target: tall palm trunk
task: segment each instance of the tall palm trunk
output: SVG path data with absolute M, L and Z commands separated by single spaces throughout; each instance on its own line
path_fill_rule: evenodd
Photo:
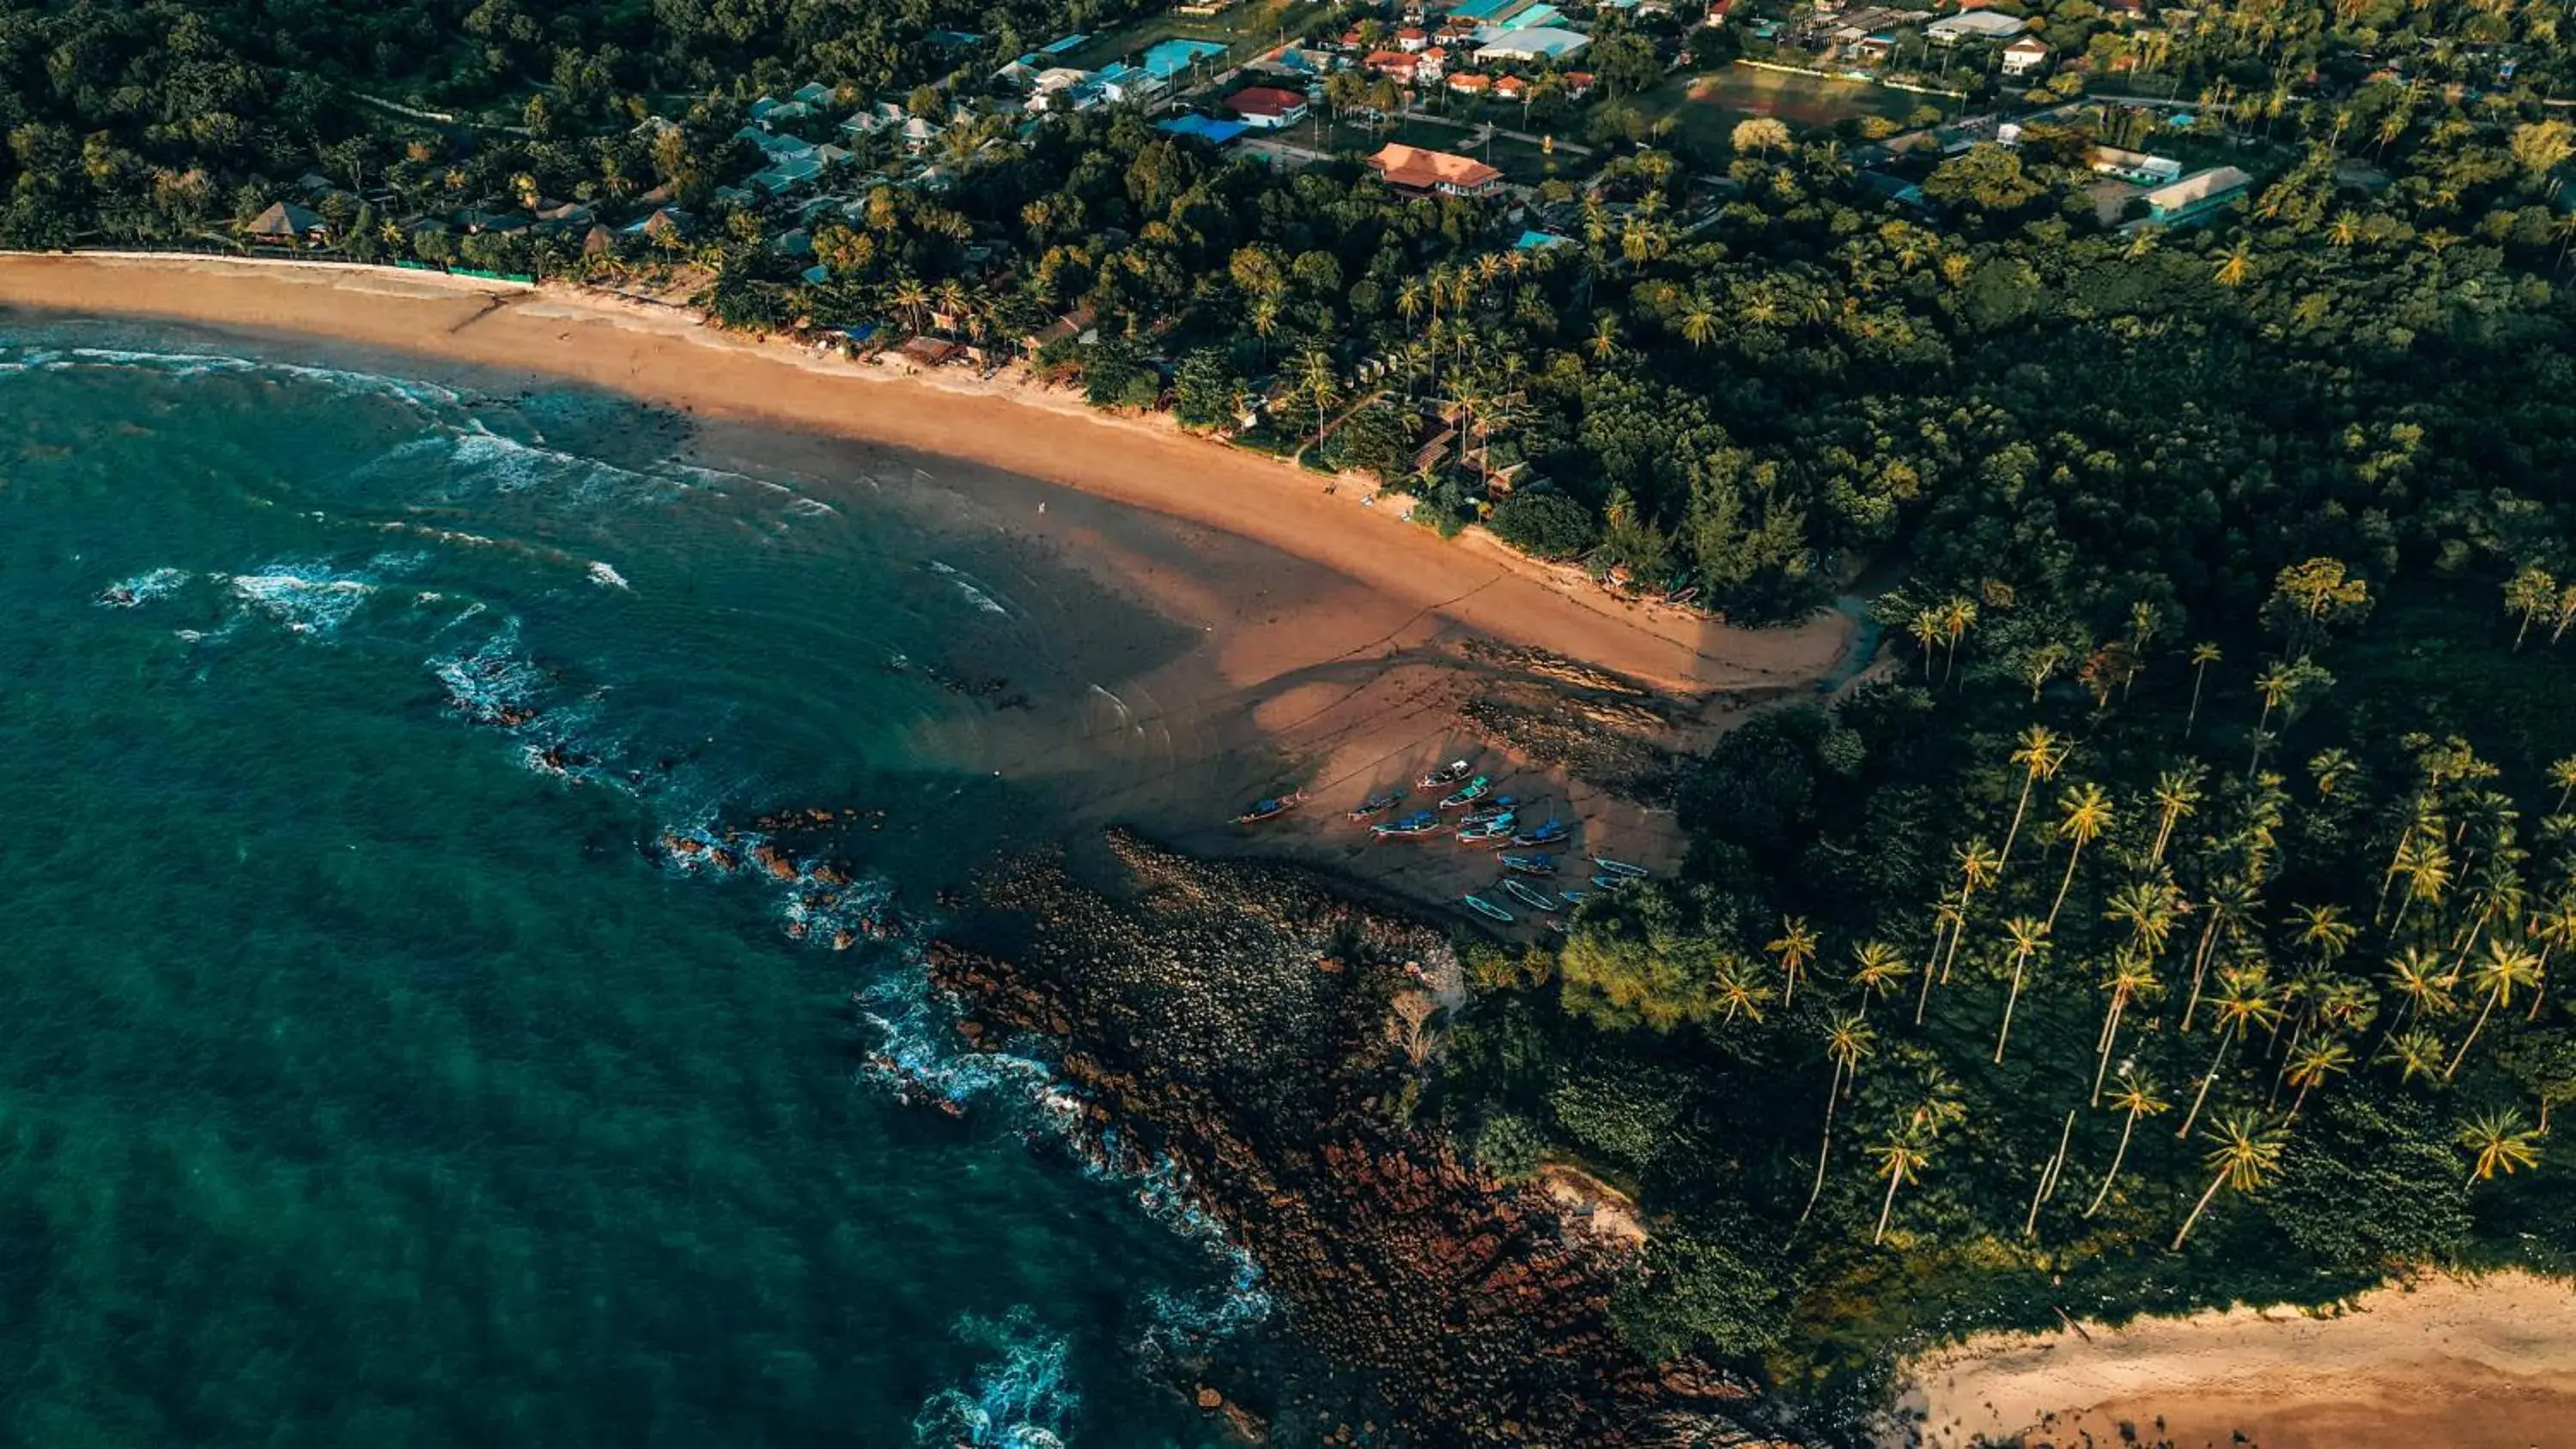
M 2046 924 L 2052 930 L 2067 895 L 2083 849 L 2084 841 L 2079 837 L 2073 842 L 2069 861 Z
M 2192 1019 L 2203 991 L 2207 965 L 2214 940 L 2220 924 L 2220 918 L 2214 910 L 2205 924 L 2195 949 L 2192 982 L 2185 1011 L 2180 1024 L 2180 1031 L 2187 1033 L 2191 1028 Z
M 2120 1021 L 2125 1011 L 2126 993 L 2116 993 L 2107 1011 L 2104 1028 L 2097 1046 L 2097 1068 L 2088 1105 L 2098 1105 L 2101 1087 L 2107 1072 L 2107 1064 L 2112 1054 Z
M 2201 1196 L 2171 1245 L 2170 1251 L 2179 1251 L 2192 1228 L 2229 1177 L 2229 1169 L 2222 1167 Z
M 2004 1015 L 1993 1060 L 1997 1065 L 2003 1061 L 2018 996 L 2023 984 L 2025 969 L 2029 952 L 2017 952 L 2010 990 L 2008 994 L 2007 1009 Z
M 2470 1032 L 2444 1074 L 2444 1080 L 2448 1082 L 2454 1078 L 2497 1003 L 2497 994 L 2491 992 Z
M 2200 1110 L 2203 1106 L 2209 1089 L 2228 1049 L 2235 1039 L 2235 1033 L 2222 1033 L 2220 1044 L 2200 1085 L 2191 1108 L 2176 1135 L 2178 1140 L 2187 1138 Z
M 2024 788 L 2021 792 L 2005 841 L 1998 857 L 1998 871 L 2008 864 L 2019 827 L 2023 820 L 2029 798 L 2037 778 L 2037 771 L 2026 771 Z
M 2114 1159 L 2094 1198 L 2088 1205 L 2082 1216 L 2088 1219 L 2096 1214 L 2105 1200 L 2124 1161 L 2126 1149 L 2130 1142 L 2137 1116 L 2133 1113 L 2127 1115 L 2122 1136 L 2115 1151 Z
M 1873 1239 L 1873 1246 L 1882 1241 L 1890 1219 L 1894 1197 L 1901 1181 L 1901 1174 L 1890 1172 L 1888 1188 L 1883 1200 L 1882 1210 Z
M 1831 1135 L 1836 1103 L 1841 1088 L 1842 1066 L 1837 1062 L 1829 1084 L 1828 1101 L 1816 1173 L 1809 1198 L 1799 1220 L 1802 1225 L 1809 1217 L 1820 1195 L 1830 1155 Z
M 2184 733 L 2185 739 L 2189 738 L 2196 723 L 2197 712 L 2200 707 L 2207 666 L 2204 661 L 2195 667 L 2194 685 Z
M 2024 1230 L 2025 1239 L 2035 1235 L 2036 1219 L 2040 1208 L 2053 1192 L 2070 1143 L 2076 1112 L 2069 1110 L 2058 1147 L 2046 1166 L 2036 1187 Z

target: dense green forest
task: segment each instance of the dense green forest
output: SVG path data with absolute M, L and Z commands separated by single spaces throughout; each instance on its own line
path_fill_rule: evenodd
M 1 238 L 12 244 L 213 243 L 318 172 L 339 250 L 606 277 L 693 268 L 718 319 L 760 329 L 819 319 L 1005 340 L 1087 305 L 1100 335 L 1042 356 L 1104 407 L 1172 406 L 1189 426 L 1232 432 L 1253 396 L 1272 403 L 1251 440 L 1407 482 L 1433 524 L 1481 520 L 1509 541 L 1757 622 L 1805 612 L 1870 561 L 1901 582 L 1876 602 L 1904 668 L 1832 709 L 1767 712 L 1688 768 L 1678 807 L 1695 843 L 1680 879 L 1587 904 L 1562 952 L 1490 956 L 1427 1108 L 1505 1174 L 1568 1157 L 1636 1191 L 1659 1225 L 1622 1310 L 1638 1343 L 1764 1362 L 1796 1394 L 1862 1404 L 1885 1350 L 1936 1332 L 2273 1293 L 2322 1298 L 2407 1263 L 2576 1263 L 2576 1179 L 2547 1134 L 2576 1088 L 2564 961 L 2576 948 L 2576 506 L 2567 119 L 2558 7 L 2498 0 L 2254 0 L 2145 22 L 2163 78 L 2206 103 L 2193 133 L 2112 105 L 1926 166 L 1917 207 L 1891 203 L 1853 160 L 1876 128 L 1749 126 L 1712 151 L 1609 96 L 1570 124 L 1598 149 L 1522 198 L 1404 200 L 1347 153 L 1291 174 L 1158 131 L 1132 106 L 1030 121 L 984 105 L 978 76 L 1030 43 L 1134 13 L 1081 0 L 997 4 L 311 5 L 0 1 Z M 714 195 L 760 160 L 735 134 L 752 99 L 811 81 L 943 122 L 932 185 L 891 137 L 853 139 L 832 210 Z M 2180 229 L 2105 221 L 2079 185 L 2105 128 L 2258 175 L 2244 206 Z M 621 223 L 669 202 L 701 224 L 585 255 L 579 235 L 449 222 L 561 198 Z M 1603 23 L 1600 60 L 1650 82 L 1687 45 L 1706 63 L 1736 44 L 1691 14 Z M 1499 496 L 1463 467 L 1410 476 L 1432 399 L 1499 468 L 1542 480 Z M 2103 10 L 2021 4 L 2107 59 Z

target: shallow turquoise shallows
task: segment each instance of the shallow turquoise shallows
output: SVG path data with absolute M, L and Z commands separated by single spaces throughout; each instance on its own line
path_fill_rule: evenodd
M 1198 1415 L 1152 1381 L 1156 1359 L 1260 1315 L 1258 1283 L 1159 1189 L 1086 1169 L 1051 1128 L 1049 1090 L 1034 1067 L 950 1056 L 908 945 L 861 940 L 837 952 L 804 884 L 675 868 L 655 842 L 787 806 L 883 809 L 885 828 L 856 838 L 840 917 L 936 918 L 932 891 L 1046 822 L 1046 802 L 933 757 L 992 703 L 938 661 L 1043 657 L 965 538 L 865 500 L 684 464 L 669 417 L 606 398 L 395 381 L 394 370 L 291 367 L 199 335 L 0 319 L 0 1329 L 0 1442 L 67 1448 L 181 1445 L 1152 1446 L 1206 1441 Z

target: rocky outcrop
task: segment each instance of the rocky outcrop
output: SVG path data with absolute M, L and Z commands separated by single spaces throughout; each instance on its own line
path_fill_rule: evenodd
M 1194 863 L 1121 835 L 1109 843 L 1125 880 L 1096 889 L 1076 884 L 1055 862 L 1023 864 L 993 889 L 994 915 L 931 953 L 933 976 L 970 1007 L 969 1046 L 988 1050 L 1013 1034 L 1052 1038 L 1064 1072 L 1093 1102 L 1093 1123 L 1140 1167 L 1164 1156 L 1187 1172 L 1205 1206 L 1256 1257 L 1302 1338 L 1373 1384 L 1386 1418 L 1418 1444 L 1747 1446 L 1771 1441 L 1747 1423 L 1757 1404 L 1748 1385 L 1701 1365 L 1649 1366 L 1611 1332 L 1607 1300 L 1614 1261 L 1590 1234 L 1569 1232 L 1542 1192 L 1503 1185 L 1463 1162 L 1439 1135 L 1401 1125 L 1384 1107 L 1408 1072 L 1386 1036 L 1389 996 L 1419 980 L 1421 961 L 1446 945 L 1427 929 L 1349 905 L 1306 874 L 1274 866 Z

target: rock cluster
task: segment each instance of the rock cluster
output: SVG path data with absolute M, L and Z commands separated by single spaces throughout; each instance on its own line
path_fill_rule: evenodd
M 1094 1121 L 1140 1162 L 1164 1154 L 1186 1171 L 1208 1210 L 1255 1256 L 1304 1339 L 1371 1382 L 1385 1415 L 1409 1442 L 1444 1445 L 1752 1445 L 1769 1441 L 1742 1421 L 1757 1406 L 1747 1385 L 1699 1365 L 1652 1367 L 1627 1350 L 1608 1324 L 1611 1261 L 1583 1234 L 1568 1232 L 1542 1193 L 1503 1185 L 1467 1165 L 1437 1134 L 1402 1126 L 1378 1107 L 1408 1071 L 1385 1033 L 1389 996 L 1416 981 L 1415 964 L 1447 948 L 1433 931 L 1350 905 L 1304 872 L 1271 865 L 1194 863 L 1120 835 L 1109 846 L 1126 878 L 1113 893 L 1080 886 L 1055 862 L 1024 863 L 990 893 L 999 915 L 968 926 L 994 942 L 942 943 L 930 952 L 934 979 L 964 999 L 975 1027 L 967 1043 L 988 1050 L 1014 1034 L 1052 1037 L 1065 1073 L 1094 1103 Z

